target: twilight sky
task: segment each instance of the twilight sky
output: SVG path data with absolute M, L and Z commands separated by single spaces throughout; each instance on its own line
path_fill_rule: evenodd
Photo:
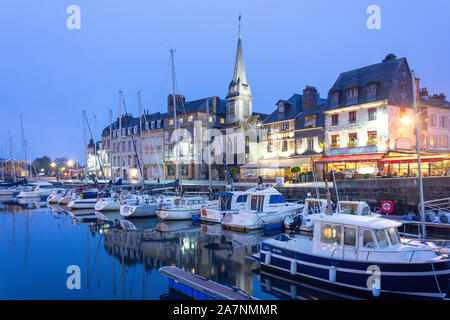
M 3 0 L 0 9 L 1 50 L 0 55 L 0 157 L 9 155 L 9 131 L 13 134 L 14 153 L 17 158 L 23 158 L 19 120 L 19 115 L 23 116 L 29 158 L 45 155 L 52 157 L 62 156 L 82 160 L 82 137 L 81 110 L 86 109 L 92 130 L 94 113 L 97 117 L 98 139 L 102 128 L 109 124 L 108 110 L 113 108 L 114 118 L 118 115 L 118 90 L 123 89 L 128 111 L 137 116 L 138 110 L 136 91 L 141 89 L 144 108 L 153 112 L 166 111 L 166 97 L 170 89 L 169 46 L 176 49 L 175 59 L 178 89 L 189 100 L 215 95 L 224 98 L 232 75 L 237 41 L 238 15 L 242 12 L 242 37 L 247 76 L 254 97 L 253 108 L 255 112 L 272 112 L 278 99 L 287 99 L 294 93 L 300 93 L 307 84 L 317 87 L 323 98 L 341 72 L 379 62 L 389 53 L 408 58 L 410 66 L 430 92 L 450 94 L 449 25 L 450 1 L 371 0 L 271 1 L 151 0 Z M 69 30 L 66 26 L 68 5 L 78 5 L 81 10 L 81 30 Z M 366 7 L 377 4 L 381 9 L 381 30 L 368 30 Z

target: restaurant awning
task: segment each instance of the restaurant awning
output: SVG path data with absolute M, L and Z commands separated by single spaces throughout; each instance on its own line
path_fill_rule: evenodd
M 247 164 L 240 167 L 242 169 L 288 169 L 297 166 L 305 165 L 311 164 L 311 158 L 294 158 L 292 159 L 263 159 L 256 162 Z
M 404 156 L 392 157 L 381 160 L 384 163 L 391 163 L 389 164 L 398 163 L 416 163 L 418 162 L 418 158 L 415 154 L 414 156 Z M 421 156 L 421 162 L 435 162 L 442 161 L 445 159 L 445 155 L 433 155 L 431 156 Z
M 365 162 L 378 161 L 382 159 L 384 155 L 385 154 L 359 154 L 357 155 L 349 155 L 329 156 L 325 156 L 321 158 L 318 162 L 322 163 L 341 162 Z

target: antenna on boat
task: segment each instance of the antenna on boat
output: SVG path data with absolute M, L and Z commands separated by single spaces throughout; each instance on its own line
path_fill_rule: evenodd
M 85 164 L 85 176 L 84 181 L 86 185 L 87 182 L 87 149 L 86 132 L 86 122 L 85 124 L 86 117 L 86 113 L 83 109 L 82 113 L 83 125 L 83 134 L 84 146 Z
M 174 54 L 174 50 L 170 49 L 171 58 L 172 74 L 172 99 L 173 103 L 174 119 L 174 132 L 178 138 L 176 140 L 175 146 L 176 168 L 175 172 L 176 174 L 176 179 L 179 179 L 179 183 L 180 189 L 182 189 L 182 185 L 180 180 L 179 163 L 179 151 L 178 146 L 179 134 L 177 131 L 178 122 L 177 119 L 177 108 L 176 104 L 175 87 L 175 73 Z
M 326 193 L 327 201 L 327 210 L 326 214 L 328 215 L 332 215 L 334 213 L 332 213 L 331 196 L 329 190 L 328 184 L 328 180 L 325 180 Z
M 139 167 L 141 176 L 141 180 L 143 187 L 145 184 L 145 183 L 142 165 L 141 162 L 143 162 L 143 154 L 142 150 L 143 146 L 142 139 L 142 110 L 141 95 L 141 91 L 138 91 L 137 94 L 138 94 L 139 112 L 139 158 L 140 156 Z
M 424 199 L 423 190 L 423 183 L 421 165 L 420 142 L 418 126 L 418 122 L 417 120 L 418 116 L 417 103 L 415 73 L 413 69 L 411 73 L 412 79 L 413 98 L 414 112 L 415 124 L 416 144 L 418 159 L 419 186 L 420 208 L 421 213 L 422 231 L 422 239 L 424 240 L 426 236 L 425 219 Z
M 119 90 L 119 156 L 119 162 L 120 178 L 122 181 L 123 177 L 123 171 L 122 167 L 123 163 L 123 157 L 122 138 L 122 92 L 123 91 Z
M 27 170 L 29 174 L 30 173 L 27 162 L 27 143 L 25 137 L 23 126 L 22 116 L 21 115 L 19 116 L 20 122 L 22 139 L 22 143 L 24 155 L 25 168 L 25 178 L 27 178 Z

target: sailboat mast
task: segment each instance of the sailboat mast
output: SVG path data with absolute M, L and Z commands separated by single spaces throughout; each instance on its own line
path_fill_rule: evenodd
M 27 143 L 25 137 L 23 126 L 22 116 L 19 116 L 21 128 L 22 142 L 23 150 L 24 154 L 25 170 L 25 179 L 28 175 L 27 174 L 27 172 L 29 172 L 28 168 L 27 159 Z
M 176 100 L 175 91 L 175 73 L 174 56 L 174 52 L 172 48 L 170 51 L 171 55 L 172 75 L 172 96 L 174 115 L 174 134 L 175 132 L 177 138 L 175 140 L 175 146 L 176 168 L 176 179 L 179 179 L 179 162 L 178 145 L 179 135 L 177 131 L 177 123 L 178 125 L 177 116 Z
M 109 164 L 110 170 L 109 177 L 111 181 L 112 179 L 112 174 L 113 170 L 112 165 L 112 110 L 110 110 L 109 115 L 110 120 L 110 124 L 109 129 L 110 127 L 109 133 L 110 131 L 109 151 Z
M 85 165 L 85 183 L 87 183 L 87 177 L 88 173 L 87 168 L 87 149 L 86 132 L 86 113 L 83 109 L 82 113 L 83 123 L 83 137 L 84 147 Z
M 95 175 L 98 181 L 97 164 L 97 145 L 96 141 L 97 141 L 96 137 L 97 125 L 97 120 L 96 115 L 93 116 L 94 120 L 94 161 Z
M 208 141 L 207 142 L 209 145 L 210 141 L 210 134 L 209 121 L 210 117 L 209 108 L 209 98 L 207 98 L 206 103 L 206 124 Z M 208 175 L 209 189 L 210 193 L 212 191 L 211 182 L 211 154 L 209 150 L 207 159 L 208 163 Z
M 420 142 L 418 124 L 418 117 L 417 102 L 415 74 L 413 69 L 411 73 L 412 77 L 413 99 L 415 124 L 416 144 L 418 159 L 419 186 L 420 206 L 421 215 L 422 229 L 422 236 L 424 240 L 426 236 L 425 219 L 424 199 L 423 190 L 423 183 L 421 163 Z
M 123 179 L 123 172 L 122 168 L 123 160 L 122 139 L 122 92 L 123 91 L 119 90 L 119 148 L 120 160 L 119 166 L 120 174 L 120 179 Z
M 11 162 L 12 166 L 13 180 L 14 181 L 16 180 L 15 165 L 15 163 L 13 153 L 13 147 L 12 136 L 11 132 L 9 132 L 10 140 L 10 148 Z
M 143 167 L 143 159 L 142 155 L 143 153 L 142 133 L 142 111 L 141 94 L 139 90 L 138 92 L 139 114 L 139 152 L 140 162 L 139 160 L 140 167 L 140 171 L 142 183 L 144 184 L 144 179 L 143 170 L 142 165 Z

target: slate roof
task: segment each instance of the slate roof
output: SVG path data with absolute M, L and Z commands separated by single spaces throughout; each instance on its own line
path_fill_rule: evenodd
M 393 79 L 396 74 L 403 63 L 406 62 L 406 58 L 401 58 L 399 59 L 393 60 L 379 63 L 345 72 L 341 73 L 336 81 L 330 91 L 339 90 L 345 90 L 348 88 L 356 86 L 360 87 L 365 86 L 369 83 L 374 82 L 382 83 Z
M 376 101 L 387 100 L 391 104 L 408 107 L 412 107 L 412 93 L 410 71 L 406 58 L 394 59 L 356 69 L 341 73 L 330 90 L 327 101 L 330 110 Z M 347 88 L 358 87 L 358 95 L 356 100 L 347 100 Z M 372 83 L 376 85 L 376 95 L 371 97 L 368 93 L 368 84 Z M 335 91 L 339 92 L 339 100 L 337 104 L 331 104 L 331 96 Z M 400 95 L 400 81 L 404 81 L 406 86 L 405 95 Z M 400 72 L 404 67 L 408 74 L 408 79 L 404 78 L 400 80 L 402 77 Z
M 419 101 L 418 101 L 420 105 L 428 106 L 437 108 L 441 108 L 450 109 L 450 102 L 449 102 L 445 100 L 433 99 L 427 98 L 429 99 L 419 98 Z
M 278 108 L 262 121 L 262 124 L 266 124 L 283 121 L 295 119 L 297 114 L 302 111 L 302 104 L 303 96 L 299 94 L 294 94 L 287 100 L 279 100 L 277 103 L 281 101 L 285 102 L 285 110 L 284 114 L 278 114 Z
M 161 129 L 164 128 L 164 123 L 163 119 L 167 117 L 167 113 L 162 113 L 159 112 L 151 114 L 142 114 L 143 119 L 142 123 L 143 127 L 143 131 L 145 131 L 145 122 L 148 121 L 149 123 L 149 130 Z M 137 126 L 139 131 L 139 117 L 134 117 L 130 114 L 124 114 L 122 117 L 122 128 L 125 128 Z M 161 119 L 161 127 L 159 128 L 151 129 L 150 123 L 153 121 L 157 121 Z M 119 123 L 118 119 L 112 123 L 112 130 L 119 129 Z M 102 136 L 109 135 L 109 130 L 110 126 L 109 125 L 104 128 L 102 132 Z

